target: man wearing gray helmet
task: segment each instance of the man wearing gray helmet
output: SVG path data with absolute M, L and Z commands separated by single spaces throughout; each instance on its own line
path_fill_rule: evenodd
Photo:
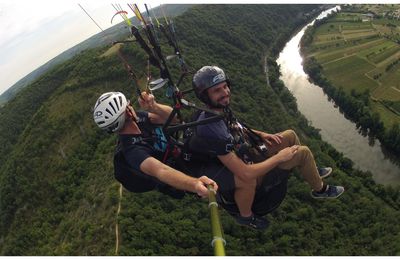
M 212 180 L 205 176 L 194 178 L 187 175 L 161 162 L 163 153 L 162 150 L 163 143 L 160 136 L 156 131 L 157 125 L 165 122 L 172 110 L 169 106 L 163 105 L 156 102 L 153 95 L 143 92 L 138 100 L 140 107 L 148 111 L 140 111 L 136 112 L 123 94 L 119 92 L 108 92 L 101 95 L 95 103 L 93 115 L 95 123 L 102 129 L 110 133 L 118 133 L 118 143 L 114 159 L 114 170 L 115 178 L 128 190 L 134 192 L 144 192 L 156 189 L 175 198 L 182 198 L 184 195 L 184 191 L 195 193 L 202 197 L 206 197 L 208 193 L 207 185 L 212 185 L 216 191 L 218 187 L 217 184 Z
M 296 133 L 292 130 L 287 130 L 277 134 L 271 134 L 251 129 L 242 122 L 236 119 L 229 107 L 231 99 L 231 87 L 230 80 L 222 69 L 216 66 L 204 66 L 194 74 L 192 84 L 197 97 L 213 111 L 225 114 L 225 118 L 215 122 L 197 126 L 196 135 L 204 140 L 201 145 L 192 145 L 191 149 L 195 152 L 212 152 L 224 166 L 220 171 L 203 171 L 218 183 L 221 192 L 230 189 L 234 189 L 234 199 L 239 211 L 236 217 L 238 223 L 258 229 L 264 229 L 267 225 L 267 220 L 261 216 L 275 208 L 279 205 L 279 198 L 277 203 L 268 205 L 274 198 L 273 194 L 269 200 L 263 200 L 261 192 L 265 192 L 265 188 L 260 185 L 269 182 L 284 183 L 282 190 L 286 194 L 286 186 L 287 176 L 279 173 L 276 169 L 290 170 L 297 166 L 305 180 L 312 188 L 311 194 L 312 198 L 338 198 L 344 191 L 344 187 L 328 185 L 321 180 L 332 173 L 332 167 L 317 168 L 313 155 L 309 148 L 301 145 Z M 198 120 L 209 118 L 212 114 L 205 112 L 199 114 Z

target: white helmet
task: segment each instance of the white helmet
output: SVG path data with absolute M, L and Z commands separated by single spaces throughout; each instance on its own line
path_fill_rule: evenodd
M 94 107 L 93 117 L 95 122 L 101 129 L 105 130 L 110 133 L 113 133 L 121 130 L 124 125 L 125 121 L 125 111 L 128 104 L 126 97 L 122 93 L 118 92 L 108 92 L 101 95 L 98 99 Z

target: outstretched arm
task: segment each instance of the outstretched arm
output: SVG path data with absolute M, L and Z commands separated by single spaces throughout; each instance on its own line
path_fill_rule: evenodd
M 208 192 L 207 185 L 212 185 L 215 191 L 219 188 L 215 181 L 212 180 L 205 176 L 198 178 L 194 178 L 183 173 L 161 162 L 153 157 L 149 157 L 141 163 L 140 168 L 143 172 L 151 176 L 155 177 L 162 182 L 181 190 L 184 190 L 196 193 L 200 196 L 204 197 L 208 196 Z
M 173 109 L 169 106 L 157 103 L 155 99 L 154 95 L 146 93 L 147 92 L 142 92 L 141 97 L 138 98 L 139 104 L 141 108 L 149 112 L 149 117 L 151 122 L 155 124 L 163 124 L 168 118 Z M 176 122 L 176 116 L 172 122 Z

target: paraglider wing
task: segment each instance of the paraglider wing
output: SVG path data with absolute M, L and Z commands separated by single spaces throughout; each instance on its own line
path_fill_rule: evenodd
M 123 14 L 127 15 L 128 13 L 128 12 L 121 10 L 123 11 L 119 11 L 115 13 L 111 19 L 111 24 L 112 24 L 114 17 L 118 15 L 119 13 L 122 17 L 122 13 Z

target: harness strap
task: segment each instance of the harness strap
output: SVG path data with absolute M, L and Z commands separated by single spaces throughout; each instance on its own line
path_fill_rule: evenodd
M 162 162 L 165 163 L 167 159 L 170 152 L 170 147 L 168 146 L 164 154 Z

